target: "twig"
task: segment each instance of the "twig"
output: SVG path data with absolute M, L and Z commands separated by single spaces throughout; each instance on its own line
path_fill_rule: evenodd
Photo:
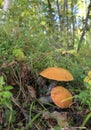
M 23 114 L 26 120 L 27 123 L 29 121 L 29 117 L 28 114 L 26 114 L 24 109 L 15 101 L 14 97 L 12 97 L 12 101 L 17 107 L 18 105 L 18 107 Z

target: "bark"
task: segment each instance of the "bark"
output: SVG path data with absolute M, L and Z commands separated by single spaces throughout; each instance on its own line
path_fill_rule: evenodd
M 12 0 L 4 0 L 4 3 L 3 10 L 6 11 L 11 8 L 12 4 Z
M 71 6 L 72 18 L 72 48 L 74 48 L 74 33 L 75 27 L 74 22 L 74 18 L 73 5 L 73 0 L 72 1 Z
M 54 21 L 53 17 L 51 4 L 50 0 L 48 0 L 48 6 L 49 10 L 47 11 L 49 11 L 50 21 L 49 25 L 52 26 L 52 30 L 54 25 L 54 24 L 53 20 Z
M 60 26 L 60 32 L 61 30 L 61 18 L 59 5 L 59 1 L 57 0 L 56 3 L 57 7 L 57 11 L 59 19 L 59 24 L 58 29 Z
M 68 32 L 69 28 L 68 30 L 69 26 L 68 17 L 68 1 L 66 0 L 64 2 L 65 7 L 64 5 L 65 11 L 64 9 L 66 16 L 66 24 L 65 22 L 66 26 L 66 37 L 67 49 L 69 49 L 69 43 Z

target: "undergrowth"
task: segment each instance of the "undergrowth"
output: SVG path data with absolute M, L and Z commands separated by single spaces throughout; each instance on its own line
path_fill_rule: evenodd
M 45 107 L 43 108 L 44 107 L 41 108 L 38 102 L 31 107 L 32 101 L 34 99 L 29 98 L 29 94 L 30 96 L 28 86 L 26 90 L 26 85 L 33 85 L 34 88 L 38 90 L 35 91 L 39 92 L 39 84 L 37 83 L 39 74 L 43 69 L 50 67 L 60 67 L 68 69 L 73 75 L 74 79 L 71 83 L 66 83 L 66 87 L 71 91 L 74 96 L 77 95 L 77 99 L 73 99 L 75 104 L 75 100 L 79 105 L 78 106 L 78 110 L 83 110 L 86 106 L 90 111 L 91 109 L 91 101 L 89 97 L 91 96 L 90 92 L 87 88 L 87 87 L 84 83 L 84 79 L 90 69 L 91 64 L 90 61 L 91 53 L 90 55 L 91 49 L 91 48 L 86 46 L 86 49 L 84 46 L 82 49 L 79 53 L 71 53 L 73 54 L 67 53 L 63 54 L 62 51 L 66 49 L 64 48 L 59 47 L 61 48 L 55 46 L 56 41 L 52 44 L 49 37 L 45 34 L 39 34 L 35 36 L 31 35 L 25 36 L 22 32 L 20 37 L 14 37 L 14 34 L 12 34 L 12 30 L 7 29 L 8 33 L 3 27 L 0 27 L 0 36 L 1 34 L 0 41 L 0 69 L 1 73 L 9 84 L 13 85 L 13 90 L 11 90 L 12 87 L 8 87 L 6 84 L 6 89 L 4 89 L 0 90 L 0 94 L 6 93 L 7 98 L 3 96 L 2 100 L 5 100 L 4 104 L 2 104 L 1 99 L 0 101 L 0 107 L 1 105 L 5 105 L 7 106 L 6 107 L 4 106 L 5 111 L 7 111 L 6 118 L 9 118 L 10 127 L 14 127 L 18 130 L 18 126 L 19 127 L 24 130 L 28 130 L 29 127 L 37 127 L 37 123 L 36 125 L 32 124 L 38 120 L 43 123 L 40 118 L 39 119 L 43 112 Z M 20 58 L 17 59 L 17 55 L 14 53 L 14 49 L 22 50 L 20 55 L 20 51 L 18 55 Z M 82 125 L 84 126 L 87 122 L 88 119 L 89 121 L 89 114 L 88 117 L 84 121 Z M 11 99 L 13 93 L 15 95 L 13 95 L 16 100 L 12 100 L 13 104 L 13 108 L 12 106 Z M 28 117 L 31 118 L 31 114 L 30 117 L 28 115 L 28 113 L 33 113 L 32 119 L 27 119 Z M 17 123 L 16 118 L 15 120 L 14 116 L 18 117 L 18 119 L 19 123 Z M 8 102 L 10 106 L 8 106 L 5 104 Z M 22 60 L 21 61 L 21 54 L 24 58 L 22 58 Z M 1 84 L 0 82 L 1 88 L 3 84 L 2 85 L 0 80 Z M 21 113 L 18 113 L 20 109 Z M 20 117 L 16 116 L 19 114 Z M 86 58 L 86 60 L 83 59 Z M 27 110 L 27 112 L 24 111 Z M 15 123 L 16 121 L 17 125 Z M 22 79 L 21 77 L 22 74 Z M 12 113 L 12 118 L 11 116 Z M 21 120 L 23 119 L 24 121 Z M 47 127 L 46 125 L 45 128 Z

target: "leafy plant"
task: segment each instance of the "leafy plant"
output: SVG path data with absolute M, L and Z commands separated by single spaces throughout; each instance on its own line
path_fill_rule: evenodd
M 88 107 L 91 111 L 91 98 L 88 97 L 91 97 L 91 86 L 90 88 L 91 84 L 91 71 L 89 71 L 87 75 L 86 77 L 85 75 L 84 81 L 84 83 L 83 81 L 85 88 L 84 86 L 84 90 L 81 91 L 81 89 L 79 94 L 78 97 L 81 101 L 81 104 L 84 106 L 88 106 Z
M 83 107 L 85 106 L 89 106 L 88 107 L 91 111 L 91 98 L 88 97 L 91 97 L 91 93 L 88 89 L 86 90 L 81 91 L 79 95 L 78 96 L 79 100 L 80 98 L 81 104 Z
M 4 108 L 5 109 L 5 113 L 7 120 L 8 122 L 9 120 L 9 124 L 12 120 L 12 105 L 11 101 L 12 93 L 9 91 L 14 87 L 6 85 L 5 87 L 5 84 L 4 77 L 2 76 L 0 76 L 0 108 Z
M 10 103 L 11 105 L 11 100 L 10 100 L 12 96 L 12 93 L 10 91 L 12 88 L 12 86 L 4 86 L 5 84 L 3 76 L 1 76 L 0 79 L 0 105 L 7 106 L 9 108 Z

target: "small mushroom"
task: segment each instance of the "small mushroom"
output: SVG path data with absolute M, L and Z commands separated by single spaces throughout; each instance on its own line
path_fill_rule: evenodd
M 41 76 L 45 78 L 50 79 L 56 81 L 56 82 L 54 82 L 51 83 L 48 88 L 49 88 L 50 91 L 51 89 L 51 88 L 55 86 L 56 84 L 57 81 L 66 81 L 64 82 L 72 81 L 73 80 L 73 76 L 72 75 L 67 69 L 56 67 L 50 67 L 46 69 L 41 72 L 40 75 Z
M 56 104 L 58 107 L 63 108 L 69 108 L 71 106 L 72 102 L 72 94 L 65 88 L 61 86 L 57 86 L 53 88 L 52 87 L 51 94 L 51 98 L 55 105 Z

